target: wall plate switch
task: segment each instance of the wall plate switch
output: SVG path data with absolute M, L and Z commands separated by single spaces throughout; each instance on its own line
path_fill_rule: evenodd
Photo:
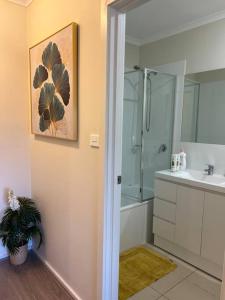
M 100 147 L 99 142 L 99 135 L 97 134 L 91 134 L 90 137 L 90 141 L 89 145 L 92 147 L 99 148 Z

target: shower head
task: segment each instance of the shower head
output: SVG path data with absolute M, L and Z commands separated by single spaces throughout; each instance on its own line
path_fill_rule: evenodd
M 137 71 L 142 69 L 137 65 L 134 65 L 133 69 L 134 67 L 134 70 L 138 70 Z

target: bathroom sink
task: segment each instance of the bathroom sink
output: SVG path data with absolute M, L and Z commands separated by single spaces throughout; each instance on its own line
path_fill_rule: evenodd
M 221 185 L 225 184 L 225 177 L 221 175 L 216 174 L 212 175 L 206 175 L 203 171 L 195 170 L 185 170 L 187 171 L 183 171 L 177 172 L 177 176 L 181 177 L 182 178 L 197 181 L 205 182 L 211 184 Z
M 201 181 L 212 184 L 221 185 L 225 184 L 225 177 L 221 175 L 216 174 L 212 175 L 208 175 L 201 171 L 195 170 L 186 170 L 188 171 L 179 172 L 181 176 L 181 177 L 192 180 L 196 180 Z
M 202 188 L 207 188 L 220 192 L 225 192 L 225 176 L 218 174 L 208 175 L 203 172 L 205 171 L 188 169 L 184 171 L 172 172 L 170 171 L 172 170 L 168 170 L 160 171 L 156 172 L 156 177 L 164 179 L 182 183 L 187 184 L 192 186 L 196 186 Z
M 225 184 L 225 177 L 221 176 L 211 175 L 213 176 L 204 175 L 204 178 L 203 176 L 202 181 L 208 182 L 209 183 L 221 185 Z

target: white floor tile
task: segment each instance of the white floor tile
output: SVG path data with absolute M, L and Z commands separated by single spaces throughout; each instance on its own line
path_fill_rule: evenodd
M 219 298 L 213 295 L 202 289 L 198 286 L 194 284 L 187 280 L 184 280 L 167 293 L 164 296 L 170 300 L 219 300 Z
M 183 280 L 189 275 L 193 272 L 193 270 L 188 268 L 182 264 L 176 262 L 177 266 L 177 268 L 172 272 L 167 275 L 161 279 L 155 282 L 151 285 L 151 289 L 152 288 L 161 294 L 165 294 L 165 293 L 176 285 Z
M 202 289 L 215 296 L 219 299 L 220 298 L 221 282 L 202 272 L 198 271 L 196 271 L 187 278 L 188 281 L 198 286 Z
M 174 261 L 174 262 L 179 264 L 182 265 L 188 269 L 193 272 L 197 270 L 195 267 L 185 262 L 178 258 L 177 258 L 171 254 L 170 254 L 155 246 L 150 244 L 146 244 L 146 246 L 152 249 L 152 250 L 157 252 L 163 256 L 168 258 Z
M 143 290 L 133 296 L 128 300 L 220 300 L 220 291 L 221 285 L 220 281 L 215 279 L 200 271 L 186 263 L 176 258 L 153 246 L 149 247 L 166 257 L 170 258 L 177 264 L 177 268 L 172 272 Z
M 131 300 L 154 300 L 159 299 L 161 295 L 152 289 L 153 288 L 148 287 L 144 289 L 128 299 Z
M 183 266 L 187 269 L 191 271 L 192 272 L 196 271 L 197 269 L 193 266 L 183 261 L 178 258 L 175 257 L 171 255 L 167 256 L 174 261 L 176 263 Z

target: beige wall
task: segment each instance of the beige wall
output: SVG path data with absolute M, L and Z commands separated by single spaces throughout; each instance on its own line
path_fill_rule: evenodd
M 13 188 L 18 195 L 30 196 L 30 185 L 29 146 L 29 127 L 28 112 L 29 106 L 28 102 L 27 77 L 26 35 L 26 13 L 25 8 L 11 3 L 5 0 L 0 0 L 0 70 L 1 103 L 0 116 L 0 185 L 0 214 L 6 206 L 6 192 L 8 188 Z M 0 245 L 0 258 L 6 254 L 5 250 Z
M 204 72 L 192 74 L 189 75 L 190 78 L 190 75 L 194 75 L 196 81 L 200 82 L 201 83 L 217 81 L 224 81 L 225 79 L 225 69 L 218 69 L 220 70 L 216 70 Z
M 140 47 L 135 45 L 129 44 L 131 43 L 126 42 L 125 51 L 125 68 L 128 69 L 134 69 L 132 68 L 136 65 L 139 65 L 140 61 Z
M 140 56 L 141 65 L 150 67 L 186 59 L 187 61 L 187 73 L 192 73 L 225 67 L 225 20 L 221 20 L 214 23 L 211 23 L 164 39 L 145 45 L 141 47 Z
M 105 1 L 101 4 L 100 0 L 87 0 L 83 1 L 77 0 L 34 0 L 27 10 L 28 45 L 31 46 L 55 32 L 71 22 L 79 23 L 79 139 L 78 143 L 57 140 L 49 138 L 31 136 L 31 157 L 32 195 L 37 201 L 43 216 L 43 226 L 45 234 L 45 243 L 40 252 L 41 254 L 83 300 L 95 300 L 97 292 L 97 278 L 99 274 L 98 264 L 99 234 L 102 224 L 103 171 L 104 151 L 105 82 L 105 51 L 106 47 L 105 28 L 105 16 L 104 5 Z M 100 149 L 89 148 L 89 133 L 100 133 Z

